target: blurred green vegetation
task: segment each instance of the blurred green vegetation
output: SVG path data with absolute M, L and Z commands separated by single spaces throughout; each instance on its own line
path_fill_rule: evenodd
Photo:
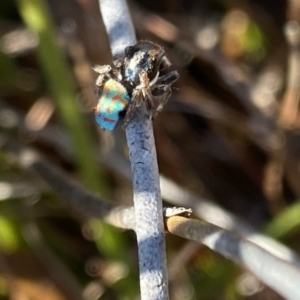
M 54 26 L 46 6 L 43 0 L 18 0 L 17 2 L 19 11 L 25 23 L 29 29 L 36 33 L 39 40 L 37 51 L 40 64 L 43 71 L 59 112 L 66 125 L 69 134 L 73 142 L 73 147 L 80 172 L 82 175 L 83 181 L 87 187 L 93 190 L 105 192 L 105 179 L 100 177 L 100 168 L 95 161 L 95 145 L 92 141 L 92 137 L 85 121 L 79 112 L 78 102 L 74 101 L 76 99 L 75 88 L 70 71 L 65 58 L 58 46 L 55 36 Z

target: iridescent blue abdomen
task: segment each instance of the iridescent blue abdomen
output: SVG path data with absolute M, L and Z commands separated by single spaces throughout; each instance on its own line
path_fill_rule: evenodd
M 95 117 L 96 121 L 101 128 L 108 130 L 113 130 L 116 126 L 120 118 L 120 113 L 125 110 L 126 107 L 130 100 L 130 98 L 125 87 L 122 84 L 111 78 L 108 78 L 104 83 L 102 92 L 95 110 Z

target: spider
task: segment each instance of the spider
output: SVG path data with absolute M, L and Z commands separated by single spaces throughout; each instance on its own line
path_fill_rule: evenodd
M 144 103 L 150 115 L 154 117 L 163 108 L 171 94 L 171 86 L 177 80 L 179 76 L 177 71 L 167 71 L 171 64 L 167 58 L 162 47 L 149 41 L 141 41 L 136 44 L 125 48 L 125 56 L 121 59 L 116 59 L 113 63 L 113 68 L 109 65 L 97 66 L 94 69 L 99 75 L 96 81 L 96 88 L 100 98 L 95 113 L 97 122 L 103 129 L 113 130 L 122 116 L 124 116 L 123 127 L 126 127 L 132 118 L 137 108 Z

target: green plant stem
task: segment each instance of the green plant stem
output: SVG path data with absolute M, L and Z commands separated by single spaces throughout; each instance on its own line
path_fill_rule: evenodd
M 297 202 L 290 205 L 276 216 L 273 219 L 266 227 L 264 231 L 264 233 L 269 235 L 277 239 L 282 239 L 293 233 L 296 229 L 300 227 L 300 222 L 299 218 L 300 212 L 300 202 Z
M 76 100 L 76 96 L 74 87 L 69 69 L 65 59 L 56 42 L 56 37 L 53 23 L 48 10 L 43 0 L 18 0 L 17 2 L 20 13 L 25 23 L 32 31 L 36 33 L 39 39 L 39 43 L 37 49 L 39 60 L 42 68 L 45 75 L 57 107 L 71 137 L 78 167 L 84 182 L 87 187 L 93 190 L 99 190 L 99 170 L 94 158 L 94 146 L 92 142 L 91 135 L 79 111 L 79 106 Z

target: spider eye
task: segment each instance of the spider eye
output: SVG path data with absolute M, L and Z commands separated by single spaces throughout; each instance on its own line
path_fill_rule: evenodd
M 128 58 L 132 58 L 135 52 L 136 52 L 134 47 L 133 46 L 129 46 L 125 48 L 125 56 Z
M 151 61 L 147 55 L 146 55 L 140 60 L 139 65 L 142 69 L 152 69 Z

